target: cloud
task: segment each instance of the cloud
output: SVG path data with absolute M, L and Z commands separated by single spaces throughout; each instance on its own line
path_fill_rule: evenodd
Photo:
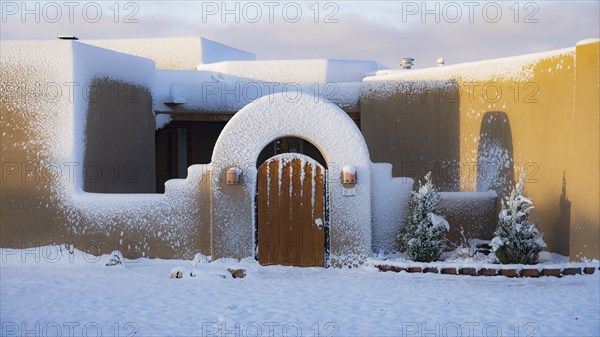
M 227 15 L 223 21 L 218 13 L 202 23 L 203 5 L 197 2 L 184 6 L 179 2 L 154 2 L 140 5 L 136 18 L 139 23 L 123 23 L 124 12 L 122 7 L 119 22 L 115 24 L 111 10 L 105 9 L 105 14 L 96 24 L 79 20 L 73 23 L 63 20 L 57 23 L 8 21 L 2 24 L 1 39 L 48 39 L 60 34 L 74 34 L 84 38 L 117 38 L 173 36 L 202 36 L 256 53 L 260 59 L 295 58 L 319 58 L 372 59 L 396 68 L 403 56 L 415 57 L 417 67 L 434 66 L 437 58 L 442 56 L 450 63 L 455 63 L 521 54 L 573 46 L 578 40 L 599 36 L 599 2 L 532 3 L 527 9 L 524 3 L 519 3 L 519 16 L 516 24 L 513 1 L 502 5 L 502 16 L 494 23 L 486 22 L 495 15 L 492 7 L 486 17 L 481 10 L 489 2 L 481 2 L 474 12 L 473 23 L 469 22 L 465 6 L 459 1 L 464 16 L 456 23 L 452 23 L 453 12 L 440 12 L 440 22 L 435 22 L 434 15 L 427 15 L 423 21 L 420 14 L 407 15 L 407 2 L 338 2 L 334 17 L 338 23 L 323 23 L 325 16 L 334 12 L 320 7 L 318 24 L 314 22 L 315 12 L 307 8 L 313 3 L 302 3 L 303 17 L 296 23 L 287 23 L 281 12 L 275 12 L 273 23 L 268 22 L 266 13 L 258 23 L 249 23 L 243 15 L 237 24 L 233 15 Z M 538 23 L 523 23 L 528 15 Z M 428 9 L 435 8 L 435 4 L 427 3 Z M 449 3 L 440 3 L 440 9 Z M 404 23 L 404 17 L 410 18 Z

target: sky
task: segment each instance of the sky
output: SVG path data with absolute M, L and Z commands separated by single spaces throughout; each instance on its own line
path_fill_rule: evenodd
M 81 39 L 200 36 L 255 53 L 259 59 L 308 58 L 328 58 L 374 60 L 393 68 L 399 67 L 402 57 L 413 57 L 417 68 L 434 66 L 438 57 L 444 57 L 446 64 L 452 64 L 571 47 L 581 40 L 600 37 L 599 1 L 339 1 L 122 1 L 39 1 L 27 2 L 2 0 L 0 11 L 0 40 L 54 39 L 59 35 L 75 35 Z

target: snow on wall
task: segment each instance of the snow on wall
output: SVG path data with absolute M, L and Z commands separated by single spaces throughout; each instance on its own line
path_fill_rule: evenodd
M 373 61 L 359 61 L 343 60 L 321 59 L 310 59 L 306 60 L 275 60 L 253 61 L 230 61 L 198 66 L 196 70 L 208 71 L 212 71 L 259 81 L 282 83 L 312 84 L 334 82 L 360 82 L 367 74 L 372 73 L 385 67 Z
M 597 43 L 600 42 L 600 39 L 596 38 L 591 38 L 587 39 L 581 40 L 576 43 L 576 46 L 580 46 L 584 45 Z
M 374 61 L 339 60 L 329 59 L 327 63 L 327 73 L 325 82 L 361 82 L 367 75 L 380 70 L 389 68 Z
M 26 130 L 37 143 L 32 148 L 25 144 L 14 144 L 11 150 L 28 154 L 27 163 L 43 170 L 55 170 L 68 164 L 72 171 L 60 171 L 56 180 L 46 180 L 37 186 L 40 194 L 51 193 L 52 201 L 44 207 L 58 209 L 62 215 L 59 220 L 48 219 L 50 227 L 52 221 L 60 221 L 62 235 L 72 238 L 104 236 L 108 240 L 123 242 L 136 242 L 130 250 L 138 255 L 155 255 L 157 251 L 169 247 L 178 257 L 198 252 L 198 233 L 201 226 L 204 208 L 209 204 L 210 193 L 202 193 L 203 189 L 208 191 L 206 175 L 210 175 L 211 167 L 207 165 L 196 165 L 188 168 L 188 179 L 167 181 L 165 194 L 113 194 L 85 193 L 82 188 L 85 141 L 84 127 L 87 110 L 87 89 L 94 78 L 106 78 L 150 89 L 154 82 L 154 61 L 95 47 L 74 41 L 52 41 L 48 42 L 11 42 L 2 44 L 2 65 L 25 74 L 35 74 L 48 83 L 58 83 L 63 92 L 57 99 L 50 100 L 45 97 L 18 97 L 6 103 L 16 111 L 27 111 L 35 122 Z M 102 95 L 114 95 L 112 91 Z
M 158 69 L 193 69 L 202 61 L 201 58 L 202 53 L 200 39 L 196 37 L 181 37 L 179 38 L 155 38 L 133 39 L 105 39 L 83 40 L 81 42 L 91 45 L 128 54 L 151 59 L 155 61 Z
M 156 126 L 156 130 L 158 130 L 165 127 L 166 126 L 170 123 L 172 119 L 170 115 L 166 114 L 157 114 L 155 118 Z
M 417 93 L 427 89 L 433 89 L 455 84 L 454 80 L 461 80 L 465 82 L 481 82 L 500 78 L 508 81 L 519 82 L 525 82 L 533 78 L 535 65 L 542 60 L 568 54 L 574 55 L 576 49 L 572 47 L 558 50 L 509 57 L 430 68 L 405 70 L 401 69 L 379 71 L 373 76 L 366 77 L 363 82 L 362 95 L 378 96 L 381 100 L 399 91 L 403 93 L 407 91 Z
M 494 230 L 497 224 L 497 212 L 496 208 L 498 195 L 495 191 L 490 190 L 485 192 L 440 192 L 440 199 L 438 205 L 438 210 L 448 221 L 450 225 L 450 239 L 457 244 L 464 239 L 491 239 Z
M 153 94 L 155 98 L 153 104 L 156 111 L 167 111 L 171 110 L 163 103 L 182 103 L 178 110 L 190 110 L 208 112 L 236 112 L 253 101 L 263 96 L 278 93 L 284 93 L 290 100 L 294 100 L 296 96 L 314 95 L 330 101 L 343 109 L 358 110 L 361 82 L 297 84 L 267 82 L 218 73 L 211 71 L 197 71 L 159 70 L 157 74 L 157 82 Z
M 143 232 L 141 246 L 142 253 L 151 248 L 147 240 L 156 239 L 164 242 L 176 249 L 184 250 L 194 248 L 185 246 L 194 239 L 187 236 L 195 234 L 200 217 L 197 213 L 201 203 L 208 202 L 208 195 L 203 195 L 198 187 L 204 174 L 210 173 L 210 167 L 205 165 L 198 165 L 188 168 L 188 175 L 186 179 L 168 181 L 165 185 L 165 194 L 104 194 L 82 192 L 82 170 L 75 175 L 75 184 L 69 185 L 75 189 L 66 201 L 76 212 L 77 223 L 85 223 L 107 234 L 126 231 Z M 75 42 L 73 46 L 73 71 L 74 81 L 78 83 L 90 83 L 93 78 L 108 78 L 137 85 L 151 90 L 155 82 L 155 74 L 154 61 Z M 75 161 L 83 163 L 83 156 L 85 144 L 85 119 L 87 111 L 87 102 L 82 92 L 78 92 L 74 97 L 74 109 L 73 113 L 74 125 L 73 157 Z M 73 226 L 74 233 L 87 229 Z M 185 208 L 188 212 L 181 212 Z
M 14 74 L 3 74 L 2 85 L 10 85 L 11 79 L 15 85 L 41 85 L 43 89 L 53 89 L 57 86 L 57 96 L 47 97 L 43 94 L 37 93 L 30 93 L 26 98 L 18 89 L 13 93 L 18 95 L 15 100 L 1 101 L 8 113 L 17 113 L 22 110 L 26 112 L 28 121 L 33 124 L 24 131 L 31 133 L 30 144 L 16 144 L 2 135 L 2 149 L 12 143 L 12 149 L 28 153 L 27 160 L 31 162 L 36 162 L 43 166 L 51 164 L 52 159 L 62 164 L 72 153 L 72 143 L 63 135 L 72 133 L 72 105 L 68 96 L 73 70 L 72 66 L 73 58 L 71 44 L 57 41 L 3 41 L 0 56 L 0 63 L 2 71 L 12 71 L 20 75 L 16 79 L 12 78 Z M 23 125 L 6 125 L 17 131 L 22 128 L 27 128 Z M 10 97 L 10 88 L 6 88 L 8 92 L 1 91 L 3 98 Z M 37 154 L 30 153 L 31 148 L 41 147 Z M 12 116 L 2 116 L 3 123 Z M 37 70 L 32 74 L 28 74 L 32 69 Z
M 254 60 L 256 55 L 203 38 L 193 37 L 170 37 L 165 38 L 125 39 L 112 39 L 82 40 L 84 43 L 141 57 L 149 58 L 155 61 L 158 69 L 168 69 L 191 70 L 195 69 L 198 64 L 205 63 L 218 62 L 228 60 Z
M 255 209 L 254 204 L 257 172 L 256 162 L 260 152 L 270 142 L 280 137 L 291 136 L 303 138 L 318 147 L 327 162 L 330 197 L 330 264 L 335 265 L 353 265 L 363 261 L 371 254 L 371 166 L 368 150 L 359 129 L 344 111 L 331 103 L 306 94 L 295 101 L 290 101 L 282 94 L 274 94 L 261 98 L 245 107 L 230 120 L 217 140 L 212 159 L 213 168 L 212 189 L 212 229 L 214 253 L 216 257 L 231 256 L 243 257 L 254 256 Z M 346 165 L 354 165 L 357 169 L 358 182 L 353 188 L 343 187 L 341 179 L 341 168 Z M 240 185 L 227 185 L 223 183 L 224 172 L 231 167 L 240 167 L 242 172 Z
M 154 86 L 155 79 L 154 70 L 155 72 L 154 61 L 77 42 L 73 42 L 72 46 L 73 58 L 73 82 L 77 84 L 78 89 L 74 91 L 73 100 L 73 149 L 72 158 L 79 163 L 84 163 L 85 143 L 86 138 L 85 131 L 89 98 L 86 89 L 95 79 L 106 78 L 118 80 L 123 82 L 140 86 L 149 90 Z M 113 99 L 126 101 L 125 92 L 116 87 L 114 92 L 101 92 L 98 99 Z M 83 192 L 83 171 L 79 169 L 75 175 L 75 193 Z M 147 114 L 153 114 L 149 110 Z
M 503 196 L 509 194 L 513 184 L 513 177 L 512 177 L 514 162 L 513 164 L 511 149 L 507 149 L 503 144 L 486 134 L 481 134 L 479 142 L 479 146 L 477 168 L 477 192 L 484 192 L 493 189 L 501 189 L 500 194 Z
M 256 55 L 236 48 L 234 48 L 205 38 L 201 38 L 202 54 L 201 63 L 212 63 L 225 61 L 232 60 L 256 60 Z
M 373 237 L 372 248 L 373 252 L 386 254 L 391 253 L 396 253 L 398 250 L 398 237 L 401 227 L 405 224 L 410 212 L 411 193 L 414 181 L 410 178 L 398 177 L 392 177 L 392 165 L 388 163 L 371 163 L 372 185 L 372 198 L 371 202 L 372 206 L 372 223 Z

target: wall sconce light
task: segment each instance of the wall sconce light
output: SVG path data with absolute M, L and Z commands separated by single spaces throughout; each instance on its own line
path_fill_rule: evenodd
M 231 167 L 233 168 L 229 168 L 226 172 L 226 184 L 232 185 L 239 184 L 239 181 L 242 171 L 240 168 L 236 167 Z
M 343 167 L 342 172 L 342 180 L 344 184 L 356 184 L 357 177 L 356 176 L 356 167 L 351 165 L 347 165 Z

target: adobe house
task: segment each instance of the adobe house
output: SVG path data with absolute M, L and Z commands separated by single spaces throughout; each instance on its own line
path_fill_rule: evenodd
M 372 61 L 318 60 L 257 61 L 253 54 L 201 38 L 168 38 L 164 39 L 18 42 L 3 42 L 1 58 L 2 125 L 1 246 L 14 249 L 66 241 L 94 254 L 119 249 L 127 256 L 191 257 L 198 252 L 214 257 L 252 258 L 263 264 L 311 266 L 357 265 L 373 253 L 398 251 L 397 235 L 408 213 L 413 182 L 430 170 L 443 190 L 440 208 L 451 224 L 451 239 L 457 244 L 463 237 L 489 239 L 495 226 L 499 200 L 514 183 L 514 164 L 528 169 L 527 191 L 535 202 L 537 217 L 550 249 L 574 259 L 599 258 L 598 90 L 592 83 L 598 83 L 598 41 L 586 41 L 566 50 L 421 70 L 392 70 Z

